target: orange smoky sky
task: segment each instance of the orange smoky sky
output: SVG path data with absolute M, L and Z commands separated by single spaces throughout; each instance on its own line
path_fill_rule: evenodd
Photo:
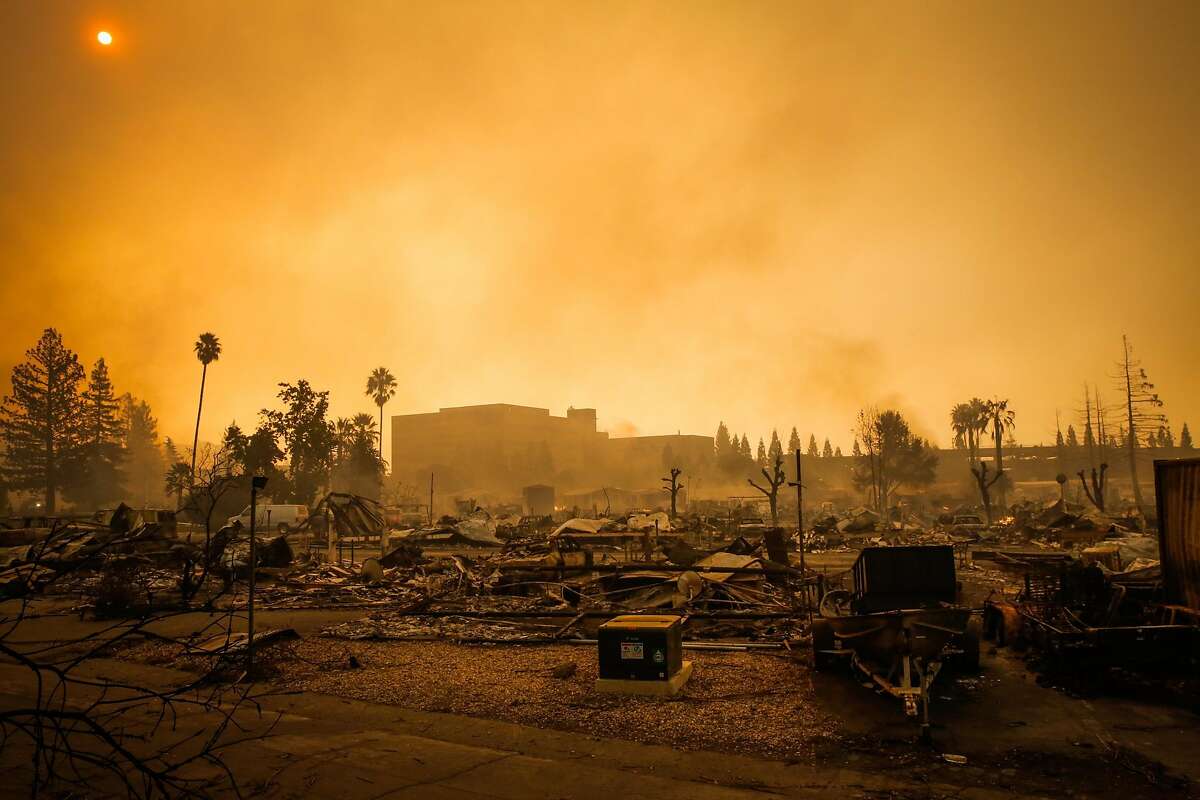
M 400 381 L 389 414 L 484 402 L 598 407 L 601 425 L 616 432 L 712 434 L 719 420 L 753 438 L 796 427 L 849 449 L 854 414 L 865 403 L 895 404 L 932 438 L 946 444 L 949 406 L 973 395 L 1010 397 L 1023 442 L 1053 441 L 1056 409 L 1070 422 L 1086 380 L 1118 399 L 1109 378 L 1125 332 L 1135 344 L 1175 426 L 1199 424 L 1200 178 L 1200 4 L 1188 3 L 443 2 L 105 2 L 44 0 L 1 3 L 0 258 L 4 290 L 0 367 L 6 374 L 46 326 L 55 326 L 86 362 L 106 356 L 118 389 L 149 399 L 164 434 L 189 441 L 201 369 L 190 348 L 200 331 L 217 333 L 225 352 L 210 370 L 201 437 L 212 441 L 232 419 L 251 427 L 280 382 L 304 378 L 331 392 L 333 414 L 376 410 L 363 392 L 368 371 L 384 364 Z M 112 31 L 112 47 L 97 46 L 97 31 Z

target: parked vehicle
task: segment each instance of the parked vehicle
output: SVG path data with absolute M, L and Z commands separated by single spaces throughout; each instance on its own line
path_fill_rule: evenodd
M 296 527 L 308 518 L 309 512 L 307 506 L 296 504 L 257 504 L 257 517 L 255 523 L 256 529 L 264 532 L 269 530 L 283 534 Z M 230 517 L 228 521 L 230 525 L 238 522 L 244 528 L 248 529 L 250 525 L 251 509 L 248 505 L 238 516 Z

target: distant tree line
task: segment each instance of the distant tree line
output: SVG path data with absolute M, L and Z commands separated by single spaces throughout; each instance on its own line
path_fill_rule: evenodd
M 810 435 L 807 451 L 803 450 L 797 428 L 792 427 L 786 451 L 777 432 L 772 429 L 769 445 L 760 437 L 756 448 L 752 450 L 748 434 L 731 435 L 723 420 L 718 427 L 714 442 L 714 454 L 718 470 L 728 476 L 738 476 L 750 471 L 761 471 L 765 469 L 772 469 L 777 460 L 794 458 L 794 454 L 799 451 L 810 457 L 842 457 L 841 447 L 834 448 L 829 439 L 825 437 L 823 447 L 819 447 L 814 433 Z

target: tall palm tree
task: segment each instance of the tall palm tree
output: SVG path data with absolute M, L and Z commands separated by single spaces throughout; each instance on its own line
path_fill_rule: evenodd
M 985 404 L 985 431 L 989 428 L 994 441 L 997 476 L 1003 476 L 1002 449 L 1003 434 L 1015 427 L 1015 412 L 1008 408 L 1008 400 L 993 399 Z M 1000 477 L 998 485 L 1000 494 L 1000 505 L 1007 508 L 1006 483 L 1005 477 Z
M 207 369 L 208 365 L 218 359 L 221 352 L 221 346 L 217 337 L 210 332 L 201 333 L 194 345 L 194 350 L 197 358 L 202 364 L 202 379 L 192 453 L 191 465 L 189 479 L 189 486 L 194 485 L 194 478 L 199 429 L 202 411 Z
M 367 381 L 366 394 L 371 397 L 379 407 L 379 451 L 381 463 L 383 451 L 383 409 L 386 402 L 395 396 L 397 384 L 395 377 L 384 367 L 378 367 L 371 372 Z

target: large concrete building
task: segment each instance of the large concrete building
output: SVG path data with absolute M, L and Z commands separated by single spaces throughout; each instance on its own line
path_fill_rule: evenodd
M 502 404 L 444 408 L 436 412 L 392 416 L 392 471 L 401 481 L 416 482 L 427 480 L 430 471 L 438 473 L 438 483 L 447 490 L 468 489 L 513 492 L 530 483 L 548 483 L 562 490 L 593 488 L 604 485 L 655 486 L 666 459 L 684 459 L 691 468 L 699 468 L 712 458 L 714 438 L 703 436 L 656 436 L 613 439 L 597 428 L 596 409 L 569 408 L 564 417 L 551 415 L 548 409 Z

